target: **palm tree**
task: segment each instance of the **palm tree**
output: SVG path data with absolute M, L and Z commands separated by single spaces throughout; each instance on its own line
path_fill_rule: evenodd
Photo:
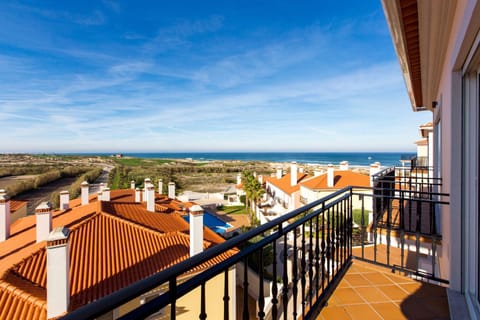
M 248 207 L 250 203 L 250 212 L 252 216 L 252 221 L 254 221 L 255 215 L 255 209 L 256 205 L 261 198 L 265 191 L 262 187 L 262 185 L 250 171 L 243 171 L 244 180 L 243 187 L 246 194 L 246 211 L 248 211 Z

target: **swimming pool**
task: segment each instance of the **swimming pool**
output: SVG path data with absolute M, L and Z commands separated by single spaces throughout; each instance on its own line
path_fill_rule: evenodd
M 226 232 L 226 230 L 232 227 L 232 225 L 221 220 L 214 215 L 208 212 L 204 212 L 203 218 L 203 222 L 205 226 L 209 227 L 211 229 L 216 233 L 222 235 Z M 185 219 L 188 223 L 189 221 L 189 215 L 187 215 L 182 217 Z

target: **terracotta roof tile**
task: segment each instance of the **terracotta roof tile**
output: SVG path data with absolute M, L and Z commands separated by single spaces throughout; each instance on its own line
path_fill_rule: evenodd
M 291 173 L 288 173 L 281 178 L 279 179 L 275 177 L 268 177 L 267 176 L 266 181 L 277 187 L 281 190 L 287 194 L 291 194 L 295 192 L 299 191 L 300 187 L 299 183 L 310 177 L 308 174 L 302 173 L 297 173 L 297 183 L 295 186 L 291 186 Z
M 95 200 L 84 206 L 79 206 L 63 211 L 53 211 L 53 227 L 66 226 L 70 228 L 70 248 L 71 310 L 104 296 L 132 283 L 189 258 L 189 225 L 178 213 L 165 214 L 148 212 L 144 203 L 139 204 L 124 202 L 133 200 L 134 195 L 133 191 L 124 190 L 111 192 L 111 202 L 99 202 Z M 35 216 L 28 216 L 15 221 L 11 227 L 11 237 L 0 244 L 0 302 L 2 306 L 0 313 L 0 319 L 21 318 L 46 318 L 46 241 L 36 243 Z M 204 249 L 225 240 L 208 228 L 204 228 Z M 237 250 L 230 250 L 189 272 L 197 272 L 214 265 L 234 254 Z M 179 207 L 183 204 L 177 200 L 164 201 L 164 197 L 157 196 L 167 207 Z
M 357 186 L 370 187 L 370 177 L 367 175 L 350 171 L 346 171 L 336 170 L 334 173 L 334 187 L 330 188 L 327 185 L 327 173 L 312 178 L 300 183 L 300 185 L 313 190 L 325 189 L 339 189 L 349 186 Z
M 27 206 L 27 201 L 17 200 L 10 200 L 10 209 L 12 213 L 16 211 L 25 206 Z

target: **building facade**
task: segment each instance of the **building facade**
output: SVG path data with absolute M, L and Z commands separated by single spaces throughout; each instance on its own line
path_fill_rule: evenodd
M 474 319 L 480 318 L 480 258 L 479 181 L 478 177 L 480 169 L 479 148 L 480 143 L 479 132 L 480 114 L 479 110 L 480 92 L 480 2 L 476 0 L 443 0 L 433 1 L 399 0 L 391 1 L 383 0 L 384 9 L 412 105 L 414 111 L 431 112 L 433 117 L 433 155 L 434 175 L 442 179 L 442 192 L 450 194 L 450 206 L 445 206 L 438 216 L 442 235 L 442 249 L 439 255 L 439 274 L 449 280 L 449 300 L 451 312 L 460 318 L 467 317 Z

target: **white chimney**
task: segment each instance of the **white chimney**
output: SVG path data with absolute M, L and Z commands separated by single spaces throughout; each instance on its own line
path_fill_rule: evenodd
M 103 190 L 102 195 L 102 201 L 110 201 L 110 188 L 107 187 Z
M 65 190 L 60 192 L 60 210 L 65 210 L 69 209 L 69 192 Z
M 380 162 L 376 162 L 370 165 L 370 186 L 373 187 L 374 185 L 374 183 L 373 176 L 379 172 L 380 172 Z
M 0 189 L 0 242 L 8 239 L 10 235 L 10 223 L 11 217 L 10 204 L 10 200 L 5 190 L 4 189 Z
M 102 182 L 101 184 L 100 182 L 100 191 L 102 191 L 106 188 L 106 184 Z
M 134 190 L 135 190 L 135 181 L 133 180 L 131 180 L 130 184 L 130 188 Z
M 299 173 L 304 174 L 305 170 L 304 167 L 299 167 Z
M 89 203 L 89 185 L 87 181 L 85 181 L 81 183 L 81 205 L 85 205 Z
M 64 227 L 57 227 L 48 235 L 47 242 L 47 319 L 58 317 L 69 311 L 70 293 L 70 280 L 69 273 L 70 261 L 69 238 L 70 232 L 68 228 Z
M 349 170 L 349 162 L 347 161 L 342 161 L 341 163 L 340 161 L 340 165 L 339 167 L 341 168 L 338 168 L 342 171 L 346 171 Z
M 257 176 L 257 174 L 254 170 L 253 175 L 253 177 L 256 178 Z
M 155 198 L 154 187 L 151 185 L 150 184 L 147 188 L 147 200 L 146 198 L 147 206 L 147 210 L 151 212 L 155 212 Z
M 51 204 L 48 202 L 43 202 L 38 206 L 37 206 L 35 210 L 36 220 L 36 242 L 38 243 L 47 239 L 51 231 L 52 227 L 52 219 Z
M 282 172 L 283 174 L 282 170 L 283 171 L 281 167 L 278 167 L 276 170 L 276 177 L 277 179 L 281 179 L 282 177 Z
M 258 175 L 257 179 L 260 184 L 264 183 L 263 182 L 263 175 Z
M 159 179 L 158 184 L 158 192 L 159 194 L 163 194 L 163 179 Z
M 169 182 L 168 187 L 168 198 L 175 199 L 175 183 L 173 182 Z
M 140 188 L 137 187 L 135 190 L 135 202 L 137 203 L 141 202 L 141 192 Z
M 199 205 L 195 205 L 190 208 L 189 213 L 190 237 L 190 257 L 202 252 L 203 250 L 203 215 L 204 211 Z
M 296 162 L 292 162 L 291 167 L 291 186 L 295 186 L 296 185 L 298 180 L 297 176 L 298 170 L 297 164 Z
M 102 195 L 102 191 L 98 191 L 97 194 L 97 199 L 98 201 L 102 201 L 103 199 Z
M 318 177 L 319 176 L 324 172 L 321 170 L 316 169 L 315 171 L 314 169 L 314 177 Z
M 327 187 L 333 187 L 334 185 L 334 168 L 332 164 L 328 164 L 327 171 Z
M 240 185 L 241 183 L 241 179 L 242 181 L 241 176 L 241 175 L 239 172 L 237 175 L 237 185 Z
M 143 198 L 144 203 L 145 202 L 147 198 L 147 189 L 151 184 L 151 182 L 150 178 L 145 178 L 144 181 Z

